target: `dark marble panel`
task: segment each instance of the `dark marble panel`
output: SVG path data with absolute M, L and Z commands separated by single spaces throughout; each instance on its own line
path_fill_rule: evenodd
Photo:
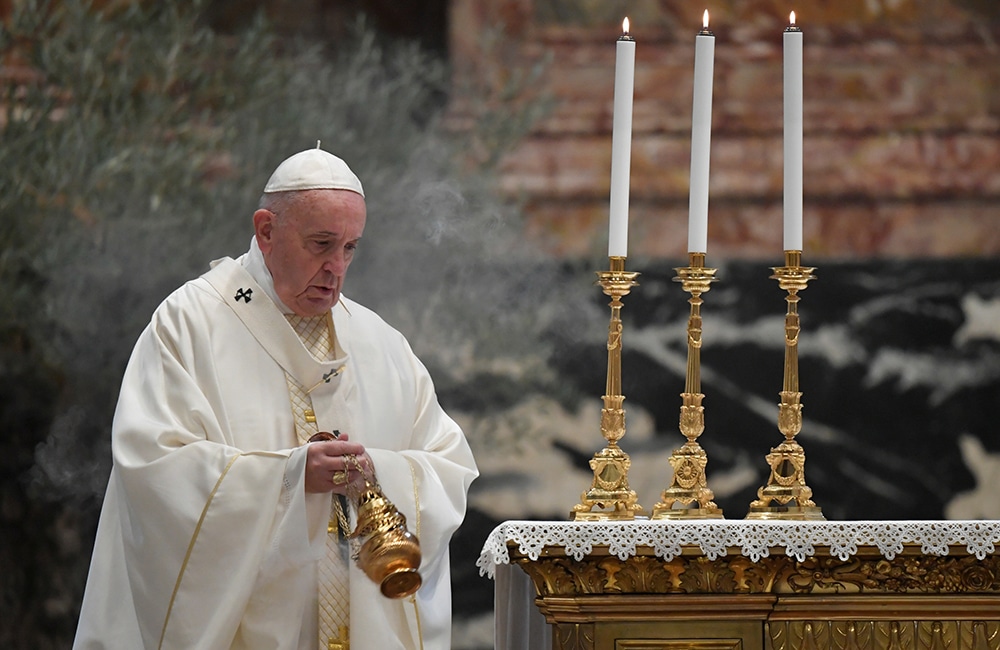
M 1000 488 L 1000 325 L 1000 260 L 824 262 L 801 296 L 800 370 L 804 425 L 797 439 L 807 451 L 806 479 L 827 519 L 997 518 L 1000 508 L 995 496 Z M 705 394 L 706 430 L 699 440 L 709 456 L 708 481 L 726 518 L 742 518 L 768 476 L 764 456 L 783 439 L 777 428 L 777 405 L 782 381 L 785 299 L 766 262 L 734 262 L 721 265 L 703 306 L 702 390 Z M 563 382 L 592 397 L 536 414 L 540 421 L 526 450 L 476 448 L 484 476 L 474 485 L 469 520 L 455 539 L 456 615 L 468 618 L 484 611 L 493 588 L 471 568 L 489 529 L 504 519 L 564 519 L 593 476 L 586 462 L 603 443 L 598 424 L 606 373 L 606 316 L 591 337 L 576 341 L 554 335 L 558 350 L 552 361 Z M 620 445 L 632 456 L 631 484 L 648 510 L 670 482 L 669 453 L 684 441 L 676 429 L 686 361 L 687 294 L 673 280 L 675 263 L 641 267 L 640 285 L 624 300 L 623 382 L 628 432 Z M 594 309 L 608 315 L 605 296 L 593 288 Z M 592 269 L 566 269 L 567 280 Z

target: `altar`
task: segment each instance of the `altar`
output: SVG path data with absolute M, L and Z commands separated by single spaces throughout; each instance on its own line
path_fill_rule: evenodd
M 1000 539 L 1000 521 L 759 521 L 741 520 L 681 521 L 639 519 L 632 521 L 578 522 L 507 521 L 496 527 L 486 541 L 477 564 L 481 573 L 496 578 L 496 647 L 565 650 L 793 650 L 883 650 L 908 648 L 935 650 L 1000 650 L 1000 561 L 994 550 Z

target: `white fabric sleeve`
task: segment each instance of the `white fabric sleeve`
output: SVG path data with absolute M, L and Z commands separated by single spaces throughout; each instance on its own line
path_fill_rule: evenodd
M 286 463 L 281 493 L 277 509 L 272 541 L 261 567 L 262 578 L 279 574 L 292 567 L 301 566 L 304 561 L 316 561 L 323 556 L 331 507 L 331 494 L 307 494 L 304 487 L 305 467 L 307 459 L 307 445 L 292 449 Z
M 451 598 L 449 545 L 452 535 L 464 519 L 469 485 L 478 474 L 471 451 L 461 429 L 443 410 L 438 403 L 429 374 L 411 352 L 410 357 L 416 383 L 416 409 L 408 447 L 397 451 L 368 447 L 367 451 L 373 462 L 378 480 L 385 494 L 407 518 L 407 528 L 419 538 L 422 557 L 420 568 L 423 584 L 416 595 L 420 622 L 410 625 L 422 631 L 423 648 L 449 648 L 451 613 Z M 371 647 L 364 643 L 375 639 L 362 639 L 361 647 Z M 407 608 L 408 618 L 417 609 Z

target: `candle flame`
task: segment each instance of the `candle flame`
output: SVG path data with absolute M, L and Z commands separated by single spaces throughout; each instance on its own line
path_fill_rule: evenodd
M 704 11 L 703 18 L 703 27 L 704 29 L 708 29 L 709 23 L 709 13 L 707 9 Z
M 790 14 L 789 21 L 790 25 L 794 26 L 796 22 L 796 15 L 794 11 L 791 11 Z
M 629 29 L 630 25 L 628 17 L 625 17 L 622 24 L 623 34 L 628 35 L 629 33 Z

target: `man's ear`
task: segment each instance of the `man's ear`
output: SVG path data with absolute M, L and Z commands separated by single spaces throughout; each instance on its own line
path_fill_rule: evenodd
M 263 253 L 269 253 L 271 248 L 275 214 L 269 210 L 263 209 L 258 209 L 253 216 L 253 223 L 258 245 Z

